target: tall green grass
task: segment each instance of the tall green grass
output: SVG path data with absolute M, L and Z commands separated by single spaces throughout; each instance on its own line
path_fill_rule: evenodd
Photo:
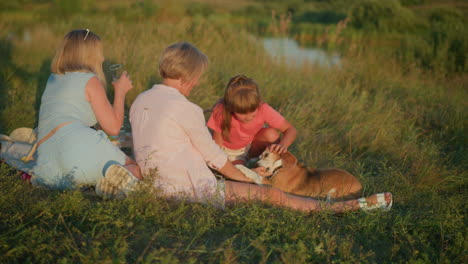
M 40 17 L 40 11 L 3 11 L 0 21 L 0 133 L 5 134 L 20 126 L 36 126 L 39 101 L 49 74 L 49 65 L 55 49 L 64 34 L 73 28 L 89 28 L 100 35 L 104 41 L 106 61 L 104 67 L 112 63 L 121 63 L 129 71 L 135 87 L 126 98 L 128 108 L 137 95 L 161 80 L 157 72 L 158 57 L 165 47 L 177 41 L 189 41 L 201 49 L 210 59 L 210 68 L 189 98 L 206 109 L 221 97 L 228 78 L 237 74 L 244 74 L 255 79 L 260 85 L 263 98 L 282 113 L 299 131 L 298 138 L 290 150 L 304 163 L 311 167 L 336 167 L 346 169 L 358 177 L 363 184 L 365 195 L 390 190 L 394 195 L 394 208 L 388 213 L 377 212 L 369 214 L 358 212 L 335 215 L 326 212 L 306 214 L 253 202 L 221 209 L 206 205 L 170 201 L 158 198 L 148 190 L 123 201 L 103 201 L 78 191 L 57 192 L 34 188 L 21 182 L 16 172 L 4 164 L 0 166 L 0 262 L 5 263 L 250 263 L 343 263 L 467 263 L 467 233 L 466 212 L 467 164 L 467 102 L 466 78 L 450 79 L 423 71 L 417 64 L 404 64 L 397 58 L 371 48 L 350 47 L 340 67 L 329 69 L 311 65 L 295 67 L 275 63 L 248 32 L 215 15 L 201 16 L 186 16 L 185 9 L 168 2 L 140 2 L 154 6 L 154 15 L 122 15 L 125 4 L 90 8 L 89 14 L 69 14 L 67 19 L 45 19 L 40 22 L 25 17 Z M 105 17 L 98 9 L 108 7 Z M 139 8 L 136 1 L 127 5 Z

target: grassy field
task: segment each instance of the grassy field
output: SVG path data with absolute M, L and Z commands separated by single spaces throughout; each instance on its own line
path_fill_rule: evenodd
M 210 68 L 189 98 L 204 108 L 211 106 L 222 94 L 224 86 L 231 76 L 242 74 L 252 77 L 260 84 L 263 98 L 290 120 L 299 131 L 298 138 L 290 150 L 305 164 L 315 167 L 336 167 L 348 170 L 361 180 L 366 195 L 389 190 L 394 196 L 394 207 L 390 212 L 330 214 L 325 212 L 307 214 L 257 203 L 238 205 L 223 210 L 207 205 L 168 201 L 154 198 L 154 191 L 147 190 L 123 201 L 105 201 L 84 195 L 81 191 L 47 191 L 24 184 L 16 171 L 4 164 L 0 164 L 0 263 L 464 263 L 468 263 L 467 200 L 468 196 L 467 111 L 468 80 L 465 69 L 424 67 L 412 54 L 405 60 L 388 48 L 379 47 L 381 43 L 393 44 L 391 36 L 407 35 L 416 39 L 419 33 L 389 32 L 382 38 L 370 29 L 360 29 L 350 25 L 342 31 L 351 41 L 340 46 L 344 55 L 340 68 L 323 68 L 315 64 L 296 67 L 275 63 L 263 49 L 260 40 L 252 35 L 253 18 L 241 14 L 250 7 L 264 7 L 267 17 L 271 12 L 263 1 L 233 1 L 221 0 L 191 1 L 115 1 L 24 1 L 0 3 L 0 133 L 7 134 L 17 127 L 36 127 L 41 94 L 45 87 L 54 50 L 65 33 L 74 28 L 88 28 L 100 35 L 104 41 L 106 61 L 103 67 L 120 62 L 130 73 L 135 87 L 126 100 L 128 108 L 138 94 L 160 80 L 157 70 L 158 58 L 164 47 L 177 41 L 189 41 L 201 49 L 210 58 Z M 415 1 L 410 10 L 427 10 L 422 16 L 441 6 L 435 1 Z M 327 2 L 340 11 L 343 1 L 304 1 L 308 8 L 320 9 Z M 460 1 L 450 1 L 448 8 L 466 12 L 466 6 Z M 269 22 L 262 17 L 256 21 L 268 28 Z M 302 1 L 291 1 L 300 9 Z

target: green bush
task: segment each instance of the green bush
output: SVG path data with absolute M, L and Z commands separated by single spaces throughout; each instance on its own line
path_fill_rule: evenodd
M 425 3 L 427 1 L 425 0 L 400 0 L 401 5 L 408 6 L 417 5 L 421 5 Z
M 271 8 L 267 5 L 268 6 L 262 5 L 263 6 L 251 5 L 247 5 L 247 6 L 238 10 L 234 11 L 234 14 L 239 15 L 241 15 L 247 17 L 267 17 L 267 18 L 271 17 Z
M 186 12 L 187 10 L 187 15 L 191 16 L 195 16 L 199 15 L 205 17 L 207 17 L 214 13 L 214 10 L 211 5 L 202 3 L 189 3 Z
M 13 1 L 1 1 L 0 4 L 0 11 L 5 10 L 5 11 L 18 10 L 22 9 L 25 5 L 31 4 L 35 4 L 42 3 L 50 2 L 53 0 L 17 0 Z
M 368 31 L 375 31 L 380 33 L 389 32 L 411 32 L 415 31 L 418 22 L 412 11 L 406 8 L 401 6 L 397 0 L 365 0 L 359 2 L 352 6 L 349 15 L 350 21 L 349 25 L 357 29 Z
M 53 0 L 53 7 L 59 15 L 65 17 L 69 16 L 73 14 L 81 13 L 85 12 L 89 10 L 92 4 L 92 0 Z
M 134 22 L 141 19 L 150 18 L 156 15 L 160 7 L 151 0 L 144 0 L 142 1 L 135 2 L 130 5 L 130 7 L 126 6 L 114 6 L 111 8 L 111 12 L 116 19 L 123 21 Z
M 342 20 L 346 18 L 346 14 L 332 10 L 321 10 L 319 11 L 308 11 L 301 13 L 296 14 L 298 15 L 293 16 L 293 22 L 296 23 L 301 23 L 305 22 L 309 23 L 330 24 L 335 24 Z
M 410 10 L 400 5 L 397 1 L 391 0 L 380 1 L 372 0 L 366 0 L 353 6 L 349 14 L 350 20 L 349 25 L 354 29 L 366 33 L 375 33 L 377 38 L 383 43 L 392 35 L 396 36 L 393 44 L 383 46 L 387 53 L 392 54 L 401 59 L 403 63 L 415 63 L 424 69 L 445 74 L 451 74 L 464 72 L 468 71 L 468 29 L 462 11 L 454 8 L 438 8 L 430 10 L 427 15 L 423 14 L 417 16 Z
M 442 9 L 433 9 L 429 16 L 430 30 L 429 41 L 433 48 L 433 56 L 435 59 L 435 63 L 443 70 L 450 72 L 463 72 L 468 70 L 467 60 L 468 46 L 468 31 L 463 15 L 460 11 L 453 9 L 446 8 Z

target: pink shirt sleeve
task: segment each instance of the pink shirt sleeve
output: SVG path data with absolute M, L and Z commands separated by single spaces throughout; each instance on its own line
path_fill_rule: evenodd
M 220 132 L 221 134 L 221 126 L 223 119 L 223 109 L 224 109 L 222 104 L 219 104 L 215 106 L 211 115 L 208 121 L 207 126 L 211 129 L 217 132 Z
M 286 120 L 282 115 L 266 103 L 263 103 L 260 107 L 261 112 L 265 122 L 270 126 L 274 128 L 278 129 L 283 125 Z

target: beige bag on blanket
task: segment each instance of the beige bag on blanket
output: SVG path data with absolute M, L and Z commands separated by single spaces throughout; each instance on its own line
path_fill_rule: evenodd
M 37 139 L 37 135 L 34 129 L 25 127 L 21 127 L 23 128 L 18 128 L 13 131 L 10 135 L 9 138 L 14 141 L 18 141 L 25 142 L 30 144 L 34 143 Z

